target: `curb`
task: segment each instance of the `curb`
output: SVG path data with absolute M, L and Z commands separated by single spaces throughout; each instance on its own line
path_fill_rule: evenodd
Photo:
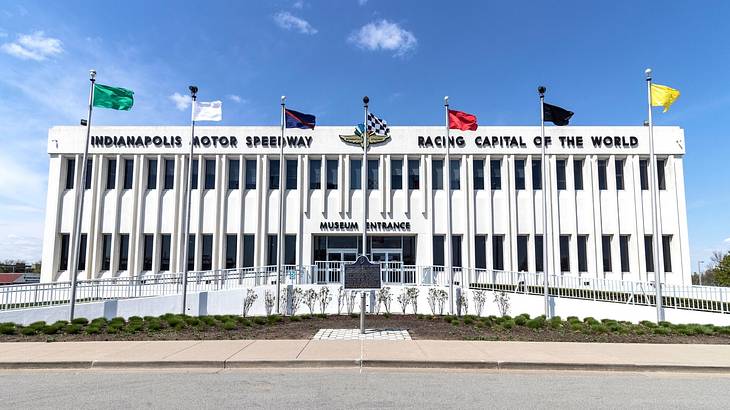
M 593 371 L 632 372 L 674 372 L 730 374 L 730 366 L 638 364 L 617 363 L 613 364 L 583 363 L 493 361 L 435 361 L 383 360 L 294 360 L 208 361 L 204 360 L 168 361 L 86 361 L 0 362 L 0 370 L 69 369 L 137 369 L 144 370 L 167 369 L 241 369 L 264 368 L 292 368 L 305 369 L 328 368 L 360 368 L 419 369 L 447 369 L 516 370 Z

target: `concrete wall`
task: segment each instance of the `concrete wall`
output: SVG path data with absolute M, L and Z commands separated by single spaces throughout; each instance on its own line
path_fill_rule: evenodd
M 127 318 L 133 316 L 157 316 L 167 313 L 180 313 L 181 295 L 174 295 L 77 304 L 77 316 L 91 319 L 102 316 L 110 319 L 119 316 Z M 622 320 L 638 323 L 643 320 L 656 321 L 656 311 L 654 307 L 561 298 L 550 298 L 551 314 L 560 316 L 564 319 L 569 316 Z M 191 316 L 227 314 L 241 315 L 243 311 L 244 298 L 248 289 L 227 290 L 189 293 L 186 312 Z M 69 310 L 68 305 L 8 311 L 0 311 L 0 322 L 12 322 L 26 325 L 41 320 L 51 323 L 57 320 L 68 319 Z M 730 326 L 730 314 L 673 309 L 665 309 L 666 320 L 673 323 L 699 323 Z M 526 312 L 534 317 L 544 313 L 544 299 L 540 296 L 508 293 L 510 304 L 508 314 L 513 316 Z M 266 315 L 265 302 L 266 291 L 275 295 L 275 286 L 259 286 L 252 289 L 258 297 L 249 312 L 249 316 Z M 338 311 L 339 286 L 329 286 L 331 299 L 325 311 L 329 314 L 346 314 L 348 310 L 346 301 Z M 428 302 L 428 287 L 419 287 L 418 313 L 432 314 Z M 500 315 L 493 292 L 486 292 L 486 301 L 482 315 Z M 402 312 L 396 297 L 403 291 L 404 287 L 391 287 L 392 298 L 391 313 L 398 314 Z M 366 312 L 373 314 L 376 310 L 376 292 L 368 292 Z M 474 291 L 468 290 L 466 294 L 468 301 L 468 314 L 476 314 Z M 300 314 L 310 313 L 308 306 L 303 301 L 295 313 Z M 314 289 L 318 292 L 325 286 L 316 285 L 299 286 L 304 291 Z M 354 301 L 353 313 L 360 313 L 359 293 Z M 448 313 L 450 304 L 446 301 L 443 313 Z M 318 302 L 313 313 L 320 313 L 320 306 Z M 408 306 L 406 313 L 414 313 L 413 306 Z M 380 313 L 386 310 L 381 307 Z

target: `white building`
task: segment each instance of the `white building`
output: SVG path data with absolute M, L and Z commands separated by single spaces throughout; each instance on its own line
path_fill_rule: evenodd
M 648 127 L 546 127 L 548 146 L 549 217 L 553 273 L 613 279 L 652 280 L 652 224 L 648 170 Z M 80 279 L 181 271 L 183 261 L 181 229 L 186 200 L 181 182 L 186 174 L 190 127 L 93 127 L 82 227 Z M 541 271 L 543 227 L 539 127 L 480 127 L 477 132 L 452 131 L 451 170 L 454 266 L 503 270 Z M 194 157 L 191 231 L 194 241 L 189 265 L 195 271 L 276 264 L 276 237 L 278 229 L 278 168 L 280 127 L 196 127 L 197 143 Z M 400 261 L 408 265 L 443 265 L 447 209 L 446 205 L 443 127 L 391 127 L 391 139 L 369 147 L 368 196 L 368 253 L 371 259 Z M 310 265 L 325 260 L 354 260 L 361 248 L 362 195 L 360 175 L 361 147 L 341 140 L 340 135 L 352 135 L 354 127 L 319 127 L 314 130 L 286 130 L 285 263 Z M 41 281 L 67 280 L 73 226 L 75 191 L 80 185 L 81 163 L 86 131 L 84 127 L 53 127 L 49 133 L 49 179 Z M 680 127 L 655 127 L 655 148 L 658 158 L 663 259 L 666 271 L 665 283 L 690 284 L 690 266 L 683 169 L 684 133 Z

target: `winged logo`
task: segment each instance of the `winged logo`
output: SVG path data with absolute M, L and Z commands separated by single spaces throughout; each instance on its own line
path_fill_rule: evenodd
M 364 124 L 358 124 L 354 130 L 354 134 L 348 135 L 340 135 L 341 140 L 348 143 L 363 146 L 363 138 Z M 390 139 L 390 135 L 379 135 L 372 131 L 368 131 L 368 145 L 370 145 L 382 143 Z

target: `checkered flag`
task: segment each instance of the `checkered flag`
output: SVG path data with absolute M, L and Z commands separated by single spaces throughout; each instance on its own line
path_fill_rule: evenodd
M 367 124 L 367 128 L 369 132 L 373 132 L 375 135 L 388 136 L 389 134 L 389 128 L 386 121 L 379 118 L 372 113 L 368 113 Z

